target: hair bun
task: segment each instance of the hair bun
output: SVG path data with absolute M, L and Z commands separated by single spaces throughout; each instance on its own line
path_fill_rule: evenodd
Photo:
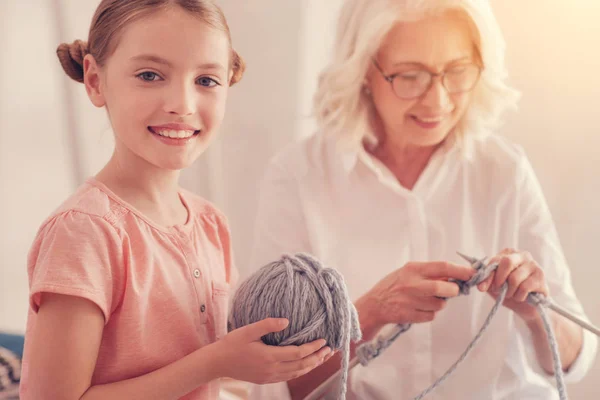
M 236 51 L 233 51 L 232 69 L 233 73 L 232 77 L 230 81 L 230 86 L 232 86 L 241 80 L 245 71 L 246 67 L 245 61 L 243 59 Z
M 83 60 L 86 54 L 88 54 L 88 47 L 87 42 L 77 40 L 71 44 L 62 43 L 57 49 L 57 55 L 64 71 L 75 81 L 83 83 L 84 79 Z

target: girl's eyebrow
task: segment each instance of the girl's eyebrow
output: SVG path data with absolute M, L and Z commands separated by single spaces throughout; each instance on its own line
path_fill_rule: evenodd
M 142 54 L 130 58 L 131 61 L 147 61 L 156 63 L 164 65 L 172 69 L 173 64 L 167 60 L 161 57 L 155 55 L 149 54 Z M 207 70 L 205 69 L 220 70 L 224 71 L 227 69 L 223 65 L 219 63 L 214 62 L 212 63 L 207 63 L 199 65 L 198 68 L 199 69 Z
M 132 57 L 131 56 L 131 61 L 148 61 L 160 64 L 162 64 L 168 67 L 172 67 L 172 64 L 167 60 L 158 56 L 149 54 L 143 54 Z

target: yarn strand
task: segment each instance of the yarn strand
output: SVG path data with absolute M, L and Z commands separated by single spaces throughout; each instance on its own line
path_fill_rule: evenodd
M 553 359 L 553 367 L 560 400 L 568 400 L 561 360 L 556 339 L 547 314 L 546 308 L 560 308 L 552 304 L 552 302 L 540 293 L 530 293 L 527 300 L 537 308 L 544 325 Z M 402 334 L 410 329 L 411 324 L 397 324 L 388 332 L 379 335 L 371 341 L 363 344 L 357 348 L 356 357 L 350 364 L 351 368 L 359 364 L 366 366 L 387 348 Z M 505 298 L 508 287 L 506 282 L 502 287 L 494 305 L 480 329 L 456 362 L 451 365 L 446 372 L 426 389 L 414 398 L 414 400 L 421 400 L 438 387 L 452 374 L 465 359 L 486 331 Z M 483 259 L 476 263 L 474 267 L 478 272 L 468 281 L 454 281 L 459 287 L 459 294 L 468 296 L 471 288 L 484 281 L 498 266 L 497 264 L 485 265 Z M 317 400 L 327 393 L 327 386 L 336 378 L 336 373 L 311 393 L 303 400 Z M 573 316 L 568 317 L 573 320 Z
M 401 324 L 386 327 L 376 338 L 359 346 L 356 351 L 356 357 L 350 360 L 350 342 L 360 340 L 361 334 L 357 312 L 349 297 L 342 275 L 334 269 L 323 267 L 318 260 L 307 254 L 301 253 L 294 255 L 285 255 L 279 260 L 265 266 L 240 285 L 233 299 L 229 321 L 229 331 L 270 317 L 287 318 L 290 322 L 287 328 L 280 332 L 271 333 L 262 337 L 264 344 L 278 346 L 299 345 L 323 338 L 329 347 L 342 352 L 342 367 L 304 399 L 315 400 L 323 398 L 332 390 L 332 385 L 336 381 L 335 399 L 342 400 L 346 398 L 348 374 L 353 367 L 359 364 L 366 366 L 392 345 L 394 341 L 410 328 L 412 324 Z M 568 400 L 558 346 L 546 308 L 553 309 L 573 320 L 577 318 L 553 303 L 541 293 L 530 293 L 527 299 L 537 310 L 543 322 L 552 356 L 554 373 L 560 400 Z M 456 362 L 449 366 L 448 370 L 413 400 L 421 400 L 447 380 L 465 360 L 487 330 L 505 298 L 509 286 L 505 282 L 495 303 L 481 327 Z M 497 268 L 497 264 L 485 265 L 483 261 L 462 256 L 470 261 L 476 272 L 469 281 L 452 281 L 459 286 L 459 295 L 469 295 L 471 288 L 482 282 Z

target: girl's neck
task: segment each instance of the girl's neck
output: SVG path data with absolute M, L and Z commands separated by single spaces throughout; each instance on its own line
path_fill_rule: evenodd
M 148 218 L 159 225 L 166 227 L 183 224 L 188 218 L 188 213 L 179 196 L 180 187 L 178 183 L 180 172 L 162 169 L 149 163 L 140 157 L 127 151 L 120 152 L 116 150 L 104 168 L 96 175 L 96 179 L 105 185 L 119 197 L 134 207 Z

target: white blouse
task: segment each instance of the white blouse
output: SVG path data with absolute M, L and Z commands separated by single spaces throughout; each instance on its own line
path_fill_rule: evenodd
M 533 170 L 522 148 L 496 136 L 471 142 L 467 153 L 451 143 L 441 147 L 434 155 L 412 191 L 403 188 L 385 166 L 362 149 L 352 152 L 337 150 L 333 141 L 319 134 L 287 148 L 272 160 L 265 177 L 260 195 L 252 266 L 261 266 L 279 257 L 282 253 L 309 252 L 344 275 L 351 297 L 356 300 L 387 274 L 411 261 L 445 260 L 464 264 L 455 251 L 479 257 L 495 255 L 504 248 L 527 250 L 544 269 L 552 297 L 556 303 L 585 318 L 584 311 L 573 290 L 570 275 L 549 210 Z M 448 306 L 430 323 L 416 324 L 367 367 L 357 366 L 350 374 L 348 399 L 397 400 L 411 399 L 442 375 L 464 350 L 482 324 L 494 302 L 489 295 L 473 290 L 470 295 L 449 300 Z M 552 379 L 538 365 L 528 328 L 511 310 L 502 307 L 483 338 L 452 376 L 429 396 L 428 400 L 544 400 L 559 399 Z M 593 364 L 597 348 L 597 338 L 585 331 L 582 351 L 566 375 L 567 382 L 579 381 Z M 253 387 L 251 399 L 289 399 L 286 383 Z

